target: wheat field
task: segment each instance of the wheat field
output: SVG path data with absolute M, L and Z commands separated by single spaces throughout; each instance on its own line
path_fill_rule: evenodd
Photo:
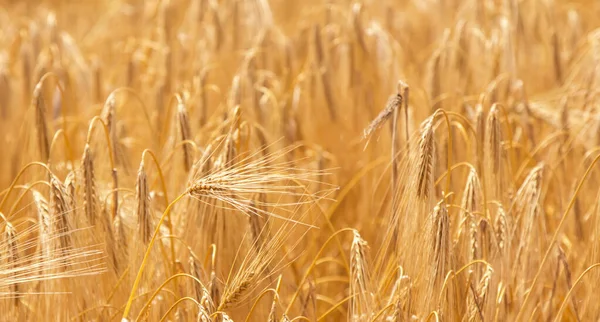
M 0 1 L 0 321 L 517 321 L 600 321 L 600 193 L 600 91 L 600 5 L 597 1 L 519 0 L 86 0 Z

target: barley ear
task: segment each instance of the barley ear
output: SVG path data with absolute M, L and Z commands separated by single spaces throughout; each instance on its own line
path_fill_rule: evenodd
M 419 149 L 417 183 L 417 196 L 423 199 L 428 199 L 433 180 L 433 171 L 435 155 L 435 150 L 433 124 L 433 119 L 429 118 L 424 124 L 421 130 L 421 136 Z
M 360 235 L 358 231 L 354 231 L 354 236 L 350 251 L 351 255 L 350 264 L 351 262 L 350 283 L 350 294 L 357 295 L 351 299 L 350 318 L 351 321 L 362 321 L 371 317 L 373 310 L 373 297 L 369 273 L 369 269 L 367 265 L 366 250 L 367 252 L 367 243 Z
M 431 228 L 429 233 L 430 235 L 431 259 L 430 263 L 432 271 L 430 277 L 430 289 L 435 289 L 443 283 L 447 271 L 451 269 L 450 265 L 451 257 L 451 247 L 450 224 L 447 209 L 442 199 L 435 207 L 431 219 Z
M 136 194 L 137 212 L 136 210 L 139 237 L 144 244 L 148 244 L 153 230 L 150 213 L 150 202 L 149 189 L 147 181 L 147 178 L 144 167 L 144 162 L 142 159 L 138 172 L 136 183 Z
M 373 133 L 382 127 L 383 123 L 389 119 L 393 115 L 395 110 L 400 108 L 403 100 L 401 95 L 399 94 L 393 94 L 388 100 L 385 107 L 378 115 L 368 126 L 368 127 L 364 129 L 363 134 L 363 138 L 370 138 Z
M 485 146 L 485 151 L 489 153 L 488 158 L 493 173 L 497 174 L 500 169 L 501 153 L 502 149 L 501 144 L 502 137 L 501 136 L 501 132 L 500 123 L 498 115 L 498 109 L 495 103 L 491 108 L 488 115 L 486 123 Z
M 48 204 L 46 200 L 42 195 L 42 194 L 35 190 L 33 190 L 34 202 L 37 210 L 39 230 L 39 248 L 41 252 L 45 259 L 50 260 L 53 249 L 52 250 L 51 239 L 53 235 L 53 230 L 52 219 L 50 215 Z
M 42 160 L 45 162 L 49 161 L 50 145 L 47 120 L 46 119 L 46 109 L 42 95 L 42 86 L 39 84 L 35 87 L 33 95 L 32 102 L 35 108 L 35 120 L 37 136 L 38 146 Z
M 184 157 L 183 159 L 184 163 L 184 168 L 188 173 L 192 166 L 194 159 L 193 151 L 188 141 L 192 141 L 190 125 L 187 109 L 183 101 L 179 101 L 177 108 L 178 110 L 177 114 L 180 133 L 182 141 L 182 146 Z
M 13 225 L 9 222 L 6 222 L 4 233 L 4 240 L 1 244 L 6 246 L 6 250 L 2 250 L 2 254 L 5 254 L 7 263 L 6 262 L 6 267 L 10 279 L 16 278 L 18 264 L 20 258 L 18 245 L 17 232 Z M 15 306 L 19 305 L 19 283 L 12 283 L 9 287 L 10 292 L 9 297 L 14 299 Z M 1 213 L 0 212 L 1 217 L 5 218 Z M 11 270 L 16 272 L 10 273 Z
M 84 183 L 83 181 L 84 195 L 84 205 L 85 213 L 86 217 L 91 225 L 95 224 L 97 212 L 97 200 L 95 184 L 94 172 L 94 168 L 93 157 L 91 153 L 89 144 L 86 144 L 83 155 L 81 165 L 83 169 Z
M 71 248 L 72 244 L 70 235 L 71 227 L 68 216 L 70 216 L 71 209 L 68 201 L 68 197 L 64 186 L 56 176 L 51 175 L 50 182 L 50 204 L 51 214 L 53 218 L 53 223 L 55 226 L 55 230 L 59 235 L 60 248 L 62 252 L 66 251 L 67 249 Z

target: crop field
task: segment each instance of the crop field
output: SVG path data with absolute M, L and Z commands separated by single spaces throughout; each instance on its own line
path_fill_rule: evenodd
M 0 321 L 254 321 L 277 322 L 306 321 L 397 322 L 406 321 L 600 321 L 600 85 L 600 1 L 585 0 L 0 0 Z

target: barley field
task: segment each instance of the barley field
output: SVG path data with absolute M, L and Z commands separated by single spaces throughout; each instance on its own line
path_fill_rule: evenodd
M 0 321 L 353 321 L 600 321 L 600 168 L 600 2 L 587 0 L 99 0 L 1 0 L 0 9 Z

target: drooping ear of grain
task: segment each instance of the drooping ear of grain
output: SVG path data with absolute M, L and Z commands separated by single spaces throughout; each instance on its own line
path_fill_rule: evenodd
M 429 118 L 423 125 L 421 131 L 421 137 L 419 147 L 417 182 L 417 197 L 424 199 L 429 199 L 430 190 L 433 184 L 433 171 L 435 155 L 434 133 L 433 128 L 433 119 Z
M 324 96 L 331 120 L 334 121 L 336 120 L 337 116 L 336 108 L 334 104 L 334 98 L 331 86 L 331 78 L 329 75 L 330 72 L 326 65 L 324 54 L 323 45 L 321 37 L 321 28 L 316 24 L 313 28 L 315 57 L 317 73 L 320 78 Z
M 92 60 L 91 65 L 93 98 L 94 102 L 100 102 L 104 96 L 103 95 L 102 77 L 103 79 L 101 63 L 98 58 Z
M 566 282 L 568 288 L 571 289 L 573 288 L 572 275 L 569 263 L 563 249 L 560 247 L 558 247 L 558 251 L 559 255 L 558 254 L 559 261 L 562 265 L 564 269 Z M 579 310 L 577 302 L 578 302 L 575 297 L 572 297 L 571 300 L 574 313 L 577 321 L 581 321 L 580 316 Z
M 429 289 L 433 289 L 439 287 L 443 282 L 446 274 L 451 268 L 451 247 L 450 222 L 447 209 L 444 203 L 441 202 L 436 205 L 430 218 L 430 227 L 428 232 L 429 236 L 431 253 L 430 264 L 431 270 L 429 278 Z
M 99 229 L 96 230 L 100 236 L 104 236 L 104 244 L 107 256 L 112 268 L 117 275 L 120 272 L 121 268 L 120 258 L 118 256 L 117 245 L 115 241 L 115 235 L 113 229 L 113 223 L 111 219 L 111 216 L 107 209 L 108 206 L 105 204 L 101 206 L 102 210 L 99 217 Z
M 403 106 L 404 112 L 404 119 L 406 147 L 407 151 L 409 150 L 410 146 L 409 141 L 410 143 L 410 130 L 409 107 L 409 99 L 410 89 L 409 85 L 402 80 L 398 81 L 398 90 L 399 94 L 402 89 Z
M 63 252 L 67 251 L 72 245 L 70 233 L 71 231 L 71 225 L 69 219 L 71 215 L 71 209 L 68 201 L 68 197 L 63 184 L 56 176 L 51 175 L 50 180 L 50 209 L 53 225 L 55 225 L 54 229 L 59 236 L 60 250 Z
M 403 101 L 401 94 L 394 94 L 389 98 L 387 103 L 385 107 L 371 123 L 364 130 L 363 134 L 364 138 L 368 138 L 377 130 L 382 127 L 383 123 L 387 120 L 392 116 L 395 109 L 400 109 Z
M 41 159 L 46 163 L 49 159 L 50 147 L 50 143 L 48 126 L 46 116 L 46 109 L 42 95 L 42 87 L 38 84 L 35 88 L 33 95 L 32 102 L 34 106 L 35 110 L 35 120 L 37 136 L 38 147 L 40 154 Z
M 221 298 L 221 294 L 216 274 L 214 270 L 212 270 L 210 275 L 210 279 L 209 288 L 210 297 L 214 303 L 220 303 L 222 299 Z
M 267 322 L 278 322 L 277 313 L 277 303 L 275 300 L 275 296 L 274 299 L 271 305 L 271 308 L 268 315 Z
M 366 319 L 370 318 L 373 311 L 373 301 L 370 277 L 366 254 L 367 248 L 367 243 L 360 235 L 358 231 L 354 231 L 354 236 L 350 251 L 350 262 L 351 266 L 350 279 L 350 294 L 355 294 L 356 296 L 351 299 L 350 308 L 350 321 L 363 321 Z
M 213 2 L 211 0 L 210 5 L 210 9 L 212 20 L 212 21 L 214 28 L 214 42 L 215 46 L 214 50 L 218 52 L 221 48 L 224 41 L 223 38 L 223 28 L 217 5 Z
M 197 95 L 199 96 L 197 108 L 199 114 L 198 119 L 198 124 L 201 128 L 205 125 L 207 116 L 208 102 L 206 90 L 206 81 L 208 73 L 206 69 L 205 69 L 200 72 L 198 77 L 197 84 Z
M 6 264 L 2 263 L 1 265 L 6 267 L 7 274 L 9 278 L 15 278 L 20 257 L 17 236 L 17 232 L 13 225 L 9 222 L 6 222 L 6 225 L 4 229 L 4 240 L 1 244 L 7 248 L 4 250 L 0 250 L 6 257 Z M 10 295 L 8 293 L 8 297 L 14 299 L 14 304 L 15 306 L 19 305 L 19 283 L 14 283 L 9 286 Z
M 477 153 L 476 157 L 477 162 L 478 170 L 481 171 L 481 165 L 484 148 L 483 143 L 484 143 L 485 127 L 485 118 L 483 108 L 481 104 L 477 104 L 476 109 L 475 121 L 476 133 Z
M 215 301 L 211 296 L 213 293 L 204 287 L 203 286 L 203 290 L 202 295 L 200 299 L 200 302 L 202 306 L 208 313 L 208 314 L 212 314 L 216 310 Z
M 112 229 L 114 233 L 114 238 L 116 247 L 118 252 L 119 260 L 127 258 L 129 253 L 127 235 L 122 219 L 120 214 L 116 214 L 118 215 L 113 219 L 112 225 Z
M 197 261 L 193 256 L 189 256 L 189 271 L 192 276 L 200 280 L 202 277 L 201 271 L 201 267 Z M 202 299 L 203 296 L 205 291 L 203 287 L 198 283 L 194 283 L 193 286 L 194 292 L 197 299 Z
M 503 208 L 499 206 L 497 211 L 497 215 L 494 224 L 498 250 L 501 255 L 501 257 L 506 249 L 508 241 L 508 226 L 507 221 L 506 214 Z
M 102 120 L 106 125 L 108 129 L 110 137 L 111 142 L 111 146 L 109 148 L 112 152 L 115 158 L 115 162 L 118 164 L 120 163 L 119 156 L 116 152 L 117 135 L 116 130 L 115 110 L 116 108 L 116 99 L 112 93 L 107 99 L 101 111 L 100 116 Z
M 184 164 L 184 168 L 188 173 L 191 168 L 194 161 L 194 153 L 188 141 L 192 141 L 189 119 L 187 109 L 184 103 L 180 102 L 177 107 L 178 109 L 177 115 L 180 134 L 183 142 L 182 147 L 184 156 L 183 158 Z
M 4 119 L 8 118 L 10 112 L 9 105 L 11 101 L 12 92 L 11 89 L 11 83 L 8 76 L 7 77 L 7 72 L 4 68 L 0 68 L 0 118 Z
M 495 103 L 491 108 L 487 117 L 486 125 L 485 140 L 485 150 L 488 155 L 488 161 L 494 174 L 499 175 L 502 148 L 501 144 L 502 138 L 499 118 L 498 115 L 498 108 Z
M 435 52 L 428 65 L 427 71 L 428 77 L 429 88 L 430 98 L 432 102 L 431 109 L 433 112 L 437 109 L 442 107 L 442 103 L 435 103 L 436 98 L 438 100 L 442 90 L 441 72 L 442 64 L 441 60 L 443 53 L 441 49 Z
M 78 212 L 77 206 L 76 185 L 76 177 L 74 171 L 70 171 L 65 180 L 64 184 L 68 203 L 69 203 L 69 208 L 71 211 L 71 218 L 78 218 L 77 214 Z
M 234 287 L 229 289 L 224 292 L 219 305 L 218 310 L 219 311 L 223 310 L 235 304 L 239 303 L 246 294 L 246 293 L 256 280 L 254 279 L 258 276 L 253 272 L 248 272 L 240 282 Z
M 38 218 L 39 232 L 40 250 L 42 251 L 43 255 L 49 258 L 52 251 L 51 247 L 50 242 L 52 235 L 52 219 L 49 212 L 48 204 L 46 200 L 39 191 L 33 190 L 34 201 L 37 211 Z
M 84 208 L 86 217 L 88 221 L 91 225 L 94 225 L 96 221 L 97 211 L 97 205 L 96 186 L 94 174 L 94 163 L 93 158 L 89 144 L 86 144 L 83 155 L 81 165 L 83 172 Z
M 235 75 L 233 79 L 229 95 L 228 102 L 229 106 L 232 107 L 237 107 L 240 105 L 241 101 L 241 76 L 239 75 Z
M 143 159 L 137 172 L 138 173 L 136 183 L 136 195 L 137 209 L 136 213 L 137 215 L 138 231 L 139 237 L 144 244 L 148 243 L 151 237 L 153 231 L 150 213 L 150 202 L 149 189 L 147 181 L 147 177 L 145 172 Z
M 264 221 L 262 216 L 259 216 L 255 214 L 249 214 L 248 219 L 249 225 L 252 238 L 252 245 L 259 253 L 265 242 L 266 236 L 268 232 L 265 230 L 266 226 L 266 222 Z M 253 202 L 251 208 L 256 208 L 256 204 Z
M 470 287 L 472 292 L 470 297 L 468 299 L 467 309 L 468 309 L 469 320 L 473 321 L 482 320 L 485 318 L 485 314 L 484 314 L 488 296 L 490 282 L 493 271 L 492 266 L 488 266 L 483 276 L 477 286 L 478 287 L 474 287 L 471 283 Z
M 477 212 L 482 204 L 482 189 L 478 175 L 475 169 L 471 168 L 469 172 L 463 193 L 461 204 L 461 210 L 471 212 Z
M 517 248 L 514 252 L 513 266 L 512 270 L 519 269 L 526 269 L 533 262 L 533 258 L 530 258 L 526 261 L 521 260 L 524 251 L 535 244 L 534 236 L 539 236 L 540 230 L 539 217 L 543 210 L 539 208 L 542 195 L 542 183 L 544 168 L 544 164 L 540 163 L 531 170 L 519 189 L 515 196 L 514 204 L 511 209 L 511 218 L 515 218 L 515 221 L 520 221 L 521 223 L 517 228 L 520 230 L 514 233 L 518 235 L 518 245 L 513 245 Z
M 355 34 L 359 47 L 366 54 L 368 54 L 368 49 L 364 37 L 363 32 L 364 28 L 362 26 L 361 19 L 362 5 L 359 3 L 355 3 L 352 7 L 352 15 L 351 19 L 352 21 L 353 30 Z
M 197 176 L 204 176 L 208 175 L 213 166 L 212 161 L 213 154 L 215 153 L 215 149 L 213 145 L 212 144 L 208 144 L 205 148 L 205 149 L 198 163 L 198 167 L 197 171 L 192 178 L 194 178 Z
M 482 193 L 479 178 L 475 169 L 471 167 L 463 193 L 461 204 L 461 216 L 460 220 L 465 223 L 468 234 L 468 246 L 464 250 L 468 255 L 468 260 L 471 261 L 477 259 L 479 255 L 478 228 L 477 221 L 475 214 L 479 212 L 482 207 Z
M 568 140 L 570 136 L 570 132 L 571 128 L 569 118 L 569 96 L 566 96 L 561 99 L 560 104 L 560 124 L 562 128 L 563 131 L 565 131 L 565 134 L 562 139 L 562 144 L 559 149 L 564 149 L 564 147 L 568 141 Z
M 552 33 L 552 42 L 554 70 L 557 83 L 562 85 L 563 75 L 563 71 L 561 59 L 561 48 L 558 34 L 556 30 Z

